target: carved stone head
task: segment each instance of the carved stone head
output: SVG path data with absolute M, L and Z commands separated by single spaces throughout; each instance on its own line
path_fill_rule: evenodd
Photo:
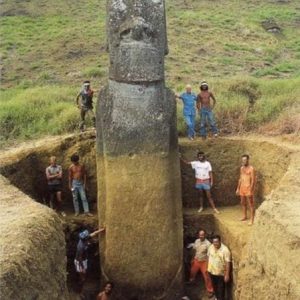
M 167 46 L 165 11 L 164 0 L 107 0 L 107 30 L 108 48 L 110 55 L 110 79 L 122 82 L 152 82 L 164 79 L 164 55 L 168 53 Z

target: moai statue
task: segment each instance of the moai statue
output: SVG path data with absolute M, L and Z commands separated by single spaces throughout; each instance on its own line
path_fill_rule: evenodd
M 163 299 L 174 300 L 180 298 L 182 283 L 182 227 L 181 185 L 178 152 L 176 121 L 176 106 L 174 94 L 164 86 L 164 57 L 168 52 L 167 47 L 165 5 L 163 0 L 107 0 L 107 34 L 110 63 L 108 84 L 100 93 L 97 105 L 97 161 L 99 222 L 106 225 L 106 234 L 100 242 L 102 277 L 115 283 L 114 294 L 116 299 Z

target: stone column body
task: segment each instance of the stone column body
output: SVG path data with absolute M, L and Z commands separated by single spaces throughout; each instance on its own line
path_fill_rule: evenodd
M 182 269 L 182 219 L 181 188 L 176 125 L 176 104 L 174 94 L 164 86 L 164 56 L 167 52 L 167 44 L 164 1 L 156 0 L 107 0 L 107 33 L 110 58 L 109 80 L 107 85 L 100 93 L 97 105 L 97 165 L 98 187 L 98 204 L 100 223 L 106 224 L 106 233 L 100 244 L 102 272 L 103 278 L 111 280 L 115 283 L 115 299 L 130 299 L 134 297 L 145 300 L 150 299 L 177 299 L 181 291 Z

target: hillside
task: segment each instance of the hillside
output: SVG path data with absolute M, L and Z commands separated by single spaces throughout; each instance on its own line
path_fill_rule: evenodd
M 279 126 L 274 119 L 284 110 L 283 120 L 292 111 L 292 121 L 299 114 L 300 42 L 300 5 L 298 1 L 278 0 L 262 1 L 252 0 L 246 1 L 173 0 L 167 2 L 168 35 L 170 52 L 166 61 L 166 78 L 168 86 L 177 91 L 182 90 L 188 81 L 197 88 L 198 82 L 204 78 L 210 82 L 219 99 L 223 101 L 217 112 L 221 127 L 226 127 L 225 133 L 256 129 L 253 119 L 261 125 L 273 120 L 276 124 L 271 125 L 271 129 Z M 94 88 L 98 89 L 104 84 L 107 77 L 108 56 L 105 44 L 105 0 L 82 1 L 6 0 L 1 2 L 0 32 L 1 36 L 1 87 L 0 116 L 2 143 L 14 138 L 29 138 L 45 134 L 57 134 L 76 129 L 77 115 L 72 103 L 82 81 L 86 79 L 92 79 Z M 255 94 L 256 100 L 268 98 L 264 104 L 258 104 L 256 112 L 260 111 L 260 107 L 268 106 L 268 111 L 259 116 L 244 116 L 248 111 L 249 94 Z M 19 116 L 24 114 L 21 102 L 25 101 L 33 115 L 23 118 Z M 243 118 L 242 124 L 226 128 L 238 118 Z M 50 129 L 43 124 L 43 120 L 53 125 Z M 232 110 L 240 115 L 232 119 Z M 51 120 L 53 113 L 58 120 Z M 17 109 L 19 118 L 13 114 Z M 38 114 L 44 115 L 40 121 Z M 224 109 L 230 111 L 224 115 Z M 22 129 L 30 126 L 26 132 Z M 45 104 L 47 111 L 42 111 Z M 275 129 L 278 134 L 283 131 Z

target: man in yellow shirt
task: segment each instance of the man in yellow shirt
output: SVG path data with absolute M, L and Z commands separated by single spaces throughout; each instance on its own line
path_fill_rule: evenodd
M 211 278 L 212 283 L 216 299 L 219 300 L 225 300 L 225 284 L 229 281 L 230 277 L 231 255 L 229 249 L 225 245 L 221 243 L 221 238 L 218 234 L 213 237 L 213 244 L 209 247 L 207 255 L 208 255 L 208 272 Z

